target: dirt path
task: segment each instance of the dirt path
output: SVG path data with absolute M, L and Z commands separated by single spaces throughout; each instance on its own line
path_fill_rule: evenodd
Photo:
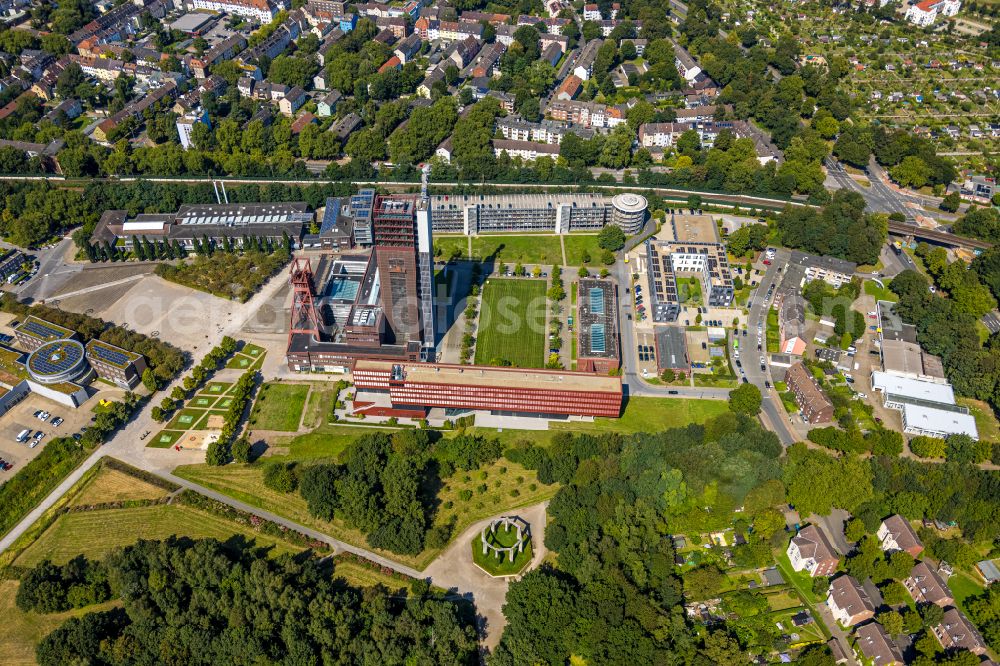
M 477 522 L 465 530 L 423 573 L 436 585 L 468 596 L 476 605 L 483 645 L 491 649 L 497 645 L 506 622 L 502 609 L 510 579 L 491 577 L 472 562 L 471 541 L 494 517 Z M 516 510 L 507 515 L 518 515 L 530 524 L 532 536 L 533 559 L 526 572 L 539 566 L 548 552 L 544 544 L 544 535 L 548 502 Z

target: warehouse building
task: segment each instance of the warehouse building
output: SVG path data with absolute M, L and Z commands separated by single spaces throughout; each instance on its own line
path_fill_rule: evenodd
M 524 415 L 558 418 L 569 416 L 618 417 L 621 409 L 622 397 L 622 378 L 577 372 L 418 363 L 406 364 L 372 360 L 360 360 L 355 363 L 353 378 L 356 388 L 355 409 L 383 415 L 423 416 L 428 408 L 443 408 L 457 412 L 468 411 L 486 411 L 493 414 Z
M 884 407 L 901 411 L 904 432 L 909 434 L 944 437 L 954 434 L 965 434 L 975 439 L 979 437 L 974 418 L 967 408 L 956 404 L 954 393 L 950 384 L 909 378 L 888 372 L 874 371 L 871 375 L 872 388 L 881 394 Z
M 176 242 L 189 249 L 206 238 L 217 245 L 229 239 L 239 247 L 246 238 L 255 237 L 281 244 L 287 235 L 295 248 L 300 245 L 304 230 L 315 218 L 304 201 L 251 204 L 184 204 L 176 213 L 158 214 L 141 214 L 129 219 L 125 210 L 108 210 L 102 215 L 91 238 L 92 244 L 121 242 L 126 249 L 131 249 L 133 238 Z

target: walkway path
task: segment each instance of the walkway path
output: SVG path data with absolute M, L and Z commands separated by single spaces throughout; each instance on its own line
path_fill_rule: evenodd
M 487 574 L 473 563 L 471 543 L 475 537 L 495 516 L 472 524 L 422 573 L 435 585 L 466 594 L 476 605 L 484 645 L 492 649 L 498 642 L 506 623 L 502 609 L 510 579 L 495 578 Z M 506 515 L 518 515 L 530 524 L 532 535 L 533 558 L 526 572 L 540 565 L 548 552 L 544 544 L 544 536 L 548 501 L 540 504 L 512 511 Z

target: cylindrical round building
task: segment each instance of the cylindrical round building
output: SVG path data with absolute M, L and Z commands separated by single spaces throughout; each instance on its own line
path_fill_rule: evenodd
M 640 232 L 646 219 L 648 204 L 646 198 L 638 194 L 627 192 L 612 197 L 612 222 L 622 229 L 626 235 L 634 235 Z
M 27 360 L 26 367 L 31 379 L 40 384 L 50 385 L 76 381 L 87 376 L 90 370 L 89 365 L 86 360 L 84 347 L 80 342 L 70 339 L 63 339 L 50 342 L 43 345 L 31 353 Z

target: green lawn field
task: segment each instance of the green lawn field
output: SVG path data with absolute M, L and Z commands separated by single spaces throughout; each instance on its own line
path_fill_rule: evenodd
M 503 236 L 482 235 L 473 238 L 472 247 L 474 258 L 483 259 L 490 257 L 496 257 L 496 263 L 507 263 L 511 269 L 519 262 L 523 264 L 563 264 L 562 251 L 559 237 L 552 235 L 537 235 Z
M 254 428 L 262 430 L 289 431 L 293 432 L 297 430 L 309 389 L 308 385 L 296 384 L 268 383 L 262 386 L 250 417 L 251 424 Z
M 515 367 L 540 368 L 544 366 L 545 356 L 546 281 L 533 279 L 503 279 L 491 278 L 484 287 L 475 359 L 476 364 L 490 365 L 501 359 L 508 361 Z
M 116 547 L 133 544 L 139 539 L 163 539 L 175 534 L 197 538 L 213 537 L 223 541 L 237 534 L 256 540 L 259 546 L 275 545 L 275 552 L 295 552 L 299 550 L 286 542 L 280 542 L 230 521 L 196 509 L 178 504 L 159 504 L 152 506 L 71 513 L 64 514 L 15 560 L 16 565 L 33 566 L 44 559 L 50 559 L 57 563 L 64 563 L 81 553 L 90 558 L 101 558 Z
M 569 234 L 562 239 L 565 245 L 567 266 L 596 265 L 600 262 L 601 250 L 597 242 L 597 235 Z M 586 252 L 589 256 L 589 261 L 584 261 Z
M 656 432 L 693 423 L 703 423 L 707 420 L 728 411 L 728 402 L 721 400 L 707 400 L 674 398 L 630 397 L 627 402 L 624 413 L 620 419 L 597 418 L 592 422 L 553 422 L 550 428 L 554 430 L 567 430 L 578 432 L 612 431 L 625 433 Z
M 453 257 L 463 259 L 468 259 L 468 237 L 463 235 L 441 236 L 435 235 L 434 240 L 435 255 L 441 260 L 447 260 Z

